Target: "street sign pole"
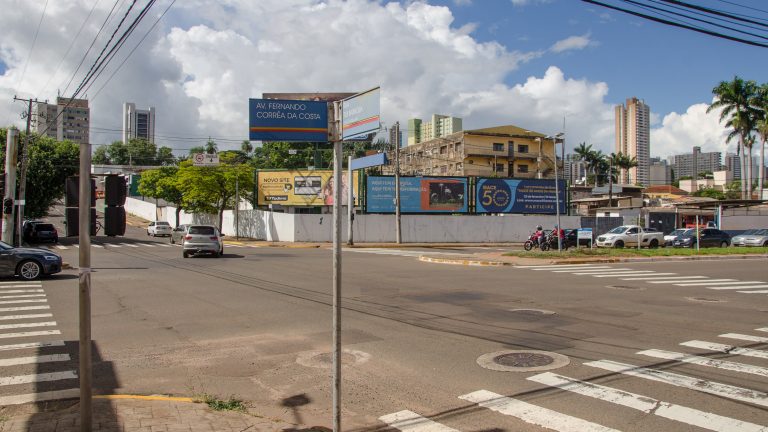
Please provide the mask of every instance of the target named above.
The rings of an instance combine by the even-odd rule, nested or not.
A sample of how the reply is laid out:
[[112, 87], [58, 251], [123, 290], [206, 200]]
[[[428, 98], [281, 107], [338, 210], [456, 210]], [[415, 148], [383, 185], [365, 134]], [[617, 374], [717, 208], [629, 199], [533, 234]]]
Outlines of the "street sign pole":
[[80, 143], [79, 201], [79, 349], [80, 408], [80, 432], [92, 432], [92, 386], [91, 341], [91, 258], [90, 225], [91, 182], [90, 178], [91, 154], [91, 147], [89, 143]]
[[[18, 160], [18, 149], [19, 131], [14, 127], [9, 127], [7, 131], [5, 178], [4, 202], [9, 199], [12, 204], [15, 200], [16, 186], [16, 168]], [[3, 212], [2, 241], [10, 245], [14, 243], [14, 219], [13, 206], [10, 213]]]
[[341, 294], [341, 273], [342, 267], [341, 256], [342, 186], [342, 151], [341, 128], [341, 102], [333, 102], [330, 119], [333, 136], [332, 140], [334, 147], [334, 169], [333, 242], [333, 393], [332, 397], [333, 413], [333, 432], [341, 432]]
[[352, 157], [351, 154], [348, 158], [347, 185], [348, 189], [348, 229], [347, 244], [351, 246], [354, 245], [353, 236], [354, 203], [353, 186], [353, 182]]

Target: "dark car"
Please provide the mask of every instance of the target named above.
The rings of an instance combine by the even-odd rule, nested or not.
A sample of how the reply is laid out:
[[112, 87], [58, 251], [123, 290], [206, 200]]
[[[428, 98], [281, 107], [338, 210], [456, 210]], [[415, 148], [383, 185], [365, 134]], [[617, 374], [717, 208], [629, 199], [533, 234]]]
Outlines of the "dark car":
[[27, 232], [25, 232], [25, 238], [27, 242], [34, 243], [50, 242], [57, 243], [58, 241], [58, 232], [52, 223], [38, 222], [29, 225]]
[[[730, 235], [725, 232], [718, 229], [711, 228], [707, 228], [699, 231], [699, 247], [729, 247], [731, 240]], [[673, 242], [673, 247], [696, 247], [697, 240], [696, 235], [696, 230], [691, 230], [677, 237]]]
[[0, 241], [0, 276], [11, 276], [18, 275], [21, 279], [28, 280], [32, 280], [37, 279], [43, 276], [57, 273], [62, 270], [62, 260], [61, 256], [48, 250], [32, 248], [15, 248], [5, 243]]

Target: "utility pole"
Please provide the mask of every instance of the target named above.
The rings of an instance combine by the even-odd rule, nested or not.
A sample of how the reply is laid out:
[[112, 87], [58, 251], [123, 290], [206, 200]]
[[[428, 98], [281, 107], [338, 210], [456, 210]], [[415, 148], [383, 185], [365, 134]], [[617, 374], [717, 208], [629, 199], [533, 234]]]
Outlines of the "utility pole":
[[354, 201], [353, 188], [354, 184], [353, 180], [352, 159], [351, 154], [348, 158], [348, 172], [347, 176], [348, 198], [348, 202], [347, 206], [348, 210], [348, 229], [347, 244], [350, 246], [354, 245], [353, 236], [354, 207]]
[[236, 239], [239, 240], [239, 206], [240, 202], [239, 191], [239, 176], [236, 176], [235, 193], [235, 205], [236, 205], [234, 213], [235, 225], [236, 235]]
[[333, 192], [334, 196], [333, 211], [333, 320], [333, 374], [332, 399], [333, 419], [333, 432], [341, 432], [341, 361], [341, 313], [342, 263], [341, 259], [342, 203], [342, 155], [341, 116], [341, 101], [335, 101], [329, 108], [329, 116], [334, 148], [334, 187]]
[[18, 218], [17, 222], [18, 226], [18, 246], [21, 246], [23, 241], [23, 234], [22, 230], [24, 217], [24, 212], [26, 188], [26, 175], [28, 164], [28, 150], [30, 138], [30, 132], [32, 112], [32, 102], [37, 103], [37, 99], [22, 99], [14, 96], [14, 101], [24, 101], [28, 103], [28, 108], [26, 114], [26, 132], [22, 154], [21, 168], [20, 172], [19, 185], [18, 214]]
[[555, 186], [556, 210], [557, 230], [558, 252], [561, 253], [562, 251], [562, 240], [560, 235], [561, 229], [562, 231], [560, 216], [560, 208], [558, 168], [556, 147], [557, 139], [562, 137], [565, 135], [562, 133], [558, 133], [553, 139], [553, 151], [555, 166]]
[[609, 156], [608, 158], [609, 160], [609, 207], [613, 207], [613, 202], [612, 198], [613, 194], [613, 183], [612, 174], [613, 158]]
[[400, 129], [399, 122], [395, 122], [393, 126], [392, 133], [390, 138], [394, 145], [395, 155], [395, 197], [396, 229], [396, 244], [402, 244], [401, 217], [400, 183]]
[[[7, 131], [6, 158], [5, 165], [5, 182], [4, 201], [10, 200], [11, 204], [15, 200], [16, 184], [16, 170], [18, 159], [18, 149], [19, 131], [14, 127], [10, 127]], [[11, 205], [11, 210], [9, 214], [3, 213], [2, 241], [10, 245], [14, 243], [14, 217], [13, 208]]]
[[80, 143], [79, 187], [79, 303], [79, 361], [81, 432], [92, 432], [92, 375], [91, 336], [91, 248], [90, 227], [91, 177], [90, 173], [91, 161], [91, 148], [90, 143]]

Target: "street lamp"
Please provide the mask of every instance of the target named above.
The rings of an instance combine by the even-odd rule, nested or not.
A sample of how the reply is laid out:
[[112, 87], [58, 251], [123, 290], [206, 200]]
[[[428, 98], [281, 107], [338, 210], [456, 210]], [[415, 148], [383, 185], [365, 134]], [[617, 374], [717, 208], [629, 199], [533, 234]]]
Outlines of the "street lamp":
[[[560, 237], [561, 223], [560, 219], [559, 200], [559, 180], [557, 159], [556, 144], [558, 139], [564, 142], [564, 133], [560, 132], [554, 136], [546, 136], [545, 139], [551, 139], [553, 142], [553, 146], [555, 178], [555, 192], [556, 214], [557, 227], [556, 232], [558, 247], [558, 253], [562, 252], [562, 240]], [[537, 136], [536, 141], [541, 142], [541, 138]]]

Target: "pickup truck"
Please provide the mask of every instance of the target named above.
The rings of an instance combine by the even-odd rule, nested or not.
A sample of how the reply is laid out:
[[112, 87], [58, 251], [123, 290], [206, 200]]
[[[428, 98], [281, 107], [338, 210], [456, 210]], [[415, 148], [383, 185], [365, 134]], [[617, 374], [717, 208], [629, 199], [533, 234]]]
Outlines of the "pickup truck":
[[637, 225], [624, 225], [615, 228], [597, 237], [596, 246], [601, 247], [621, 248], [625, 247], [637, 247], [638, 243], [638, 239], [640, 239], [640, 247], [656, 248], [664, 244], [664, 233], [653, 230], [645, 229]]

